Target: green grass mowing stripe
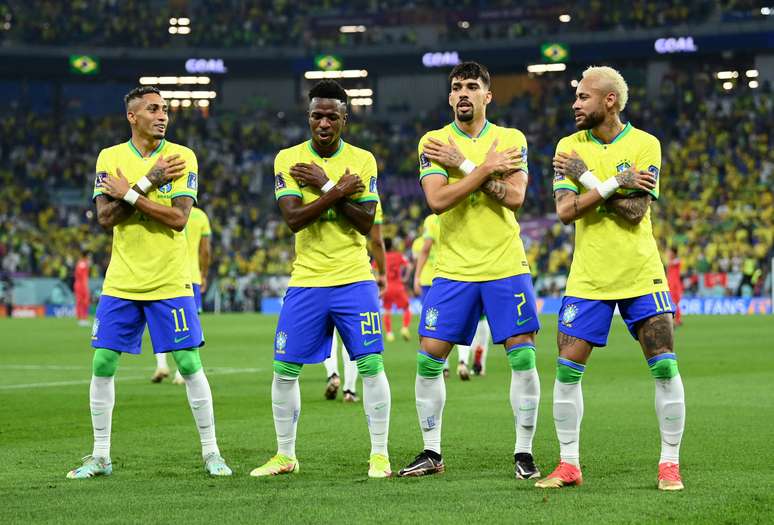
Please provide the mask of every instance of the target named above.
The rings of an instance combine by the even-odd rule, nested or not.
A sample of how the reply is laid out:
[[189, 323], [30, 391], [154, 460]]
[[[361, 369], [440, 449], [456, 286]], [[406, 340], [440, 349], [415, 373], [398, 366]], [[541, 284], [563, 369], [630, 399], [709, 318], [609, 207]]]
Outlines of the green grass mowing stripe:
[[[687, 489], [683, 494], [660, 494], [654, 489], [659, 440], [653, 406], [653, 385], [641, 352], [617, 319], [607, 348], [595, 350], [584, 379], [585, 413], [582, 434], [583, 487], [544, 493], [512, 478], [513, 423], [508, 398], [509, 371], [501, 348], [491, 347], [487, 376], [463, 384], [453, 375], [447, 383], [447, 406], [444, 419], [444, 452], [448, 473], [426, 479], [373, 481], [366, 478], [368, 437], [362, 406], [324, 400], [325, 372], [319, 365], [305, 367], [301, 381], [303, 403], [297, 444], [302, 474], [263, 480], [249, 479], [247, 472], [275, 452], [270, 403], [270, 384], [274, 318], [255, 315], [204, 316], [208, 346], [202, 352], [205, 368], [260, 368], [251, 374], [211, 374], [221, 449], [237, 472], [233, 479], [207, 479], [202, 472], [197, 438], [182, 386], [122, 380], [122, 376], [149, 374], [154, 365], [151, 355], [122, 357], [118, 380], [112, 456], [116, 467], [113, 478], [71, 482], [63, 477], [91, 447], [87, 385], [0, 391], [0, 500], [4, 522], [52, 522], [98, 520], [105, 523], [135, 521], [247, 522], [283, 520], [304, 523], [348, 520], [358, 522], [471, 522], [504, 523], [513, 521], [598, 523], [603, 522], [760, 523], [768, 521], [773, 510], [770, 443], [773, 393], [771, 387], [773, 325], [769, 317], [688, 317], [676, 336], [676, 349], [686, 388], [688, 409], [682, 463]], [[91, 355], [87, 331], [69, 320], [0, 320], [4, 348], [0, 353], [0, 385], [65, 380], [88, 380]], [[388, 345], [385, 361], [393, 395], [390, 447], [393, 469], [401, 468], [421, 447], [413, 394], [416, 341]], [[554, 466], [559, 451], [550, 417], [555, 359], [556, 317], [545, 317], [537, 343], [542, 396], [534, 453], [545, 474]], [[63, 369], [25, 369], [21, 366], [57, 366]]]

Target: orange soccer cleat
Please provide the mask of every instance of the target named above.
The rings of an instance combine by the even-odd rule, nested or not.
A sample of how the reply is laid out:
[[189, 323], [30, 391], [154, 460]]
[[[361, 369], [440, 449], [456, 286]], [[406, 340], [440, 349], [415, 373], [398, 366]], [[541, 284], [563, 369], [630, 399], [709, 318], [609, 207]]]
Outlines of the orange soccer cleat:
[[573, 485], [578, 486], [582, 484], [582, 475], [581, 471], [577, 466], [561, 461], [555, 470], [545, 478], [536, 482], [535, 487], [542, 488], [560, 488], [564, 486]]
[[676, 491], [683, 490], [684, 486], [680, 475], [679, 464], [669, 462], [659, 463], [658, 485], [658, 489], [664, 491]]

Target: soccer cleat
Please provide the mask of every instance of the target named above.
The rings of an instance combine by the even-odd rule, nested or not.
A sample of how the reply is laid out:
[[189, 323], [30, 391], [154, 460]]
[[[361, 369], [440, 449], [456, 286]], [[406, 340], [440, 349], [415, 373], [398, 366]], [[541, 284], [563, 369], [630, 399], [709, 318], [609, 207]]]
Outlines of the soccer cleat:
[[338, 390], [340, 385], [340, 379], [337, 373], [333, 373], [328, 379], [324, 397], [329, 400], [333, 400], [336, 399]]
[[172, 381], [173, 384], [177, 385], [181, 385], [185, 384], [185, 381], [183, 377], [178, 370], [175, 375]]
[[395, 341], [395, 337], [393, 333], [391, 332], [386, 332], [385, 337], [386, 341], [389, 342], [393, 342]]
[[555, 470], [545, 478], [536, 482], [534, 487], [543, 488], [559, 488], [570, 485], [576, 485], [578, 486], [582, 484], [582, 475], [579, 468], [561, 460]]
[[534, 459], [531, 453], [517, 453], [514, 455], [515, 465], [515, 477], [518, 479], [530, 479], [539, 478], [541, 474], [539, 470], [534, 463]]
[[445, 467], [441, 455], [428, 450], [424, 450], [418, 454], [410, 464], [399, 471], [399, 477], [415, 477], [440, 473], [444, 473]]
[[658, 485], [658, 489], [664, 491], [679, 491], [685, 489], [681, 478], [679, 468], [679, 464], [669, 462], [659, 463]]
[[231, 476], [233, 471], [229, 468], [220, 454], [213, 452], [204, 457], [204, 469], [212, 476]]
[[169, 376], [170, 372], [169, 368], [157, 368], [154, 373], [151, 379], [151, 383], [159, 383]]
[[402, 337], [405, 341], [409, 341], [410, 339], [410, 332], [408, 327], [402, 327], [400, 333]]
[[369, 461], [369, 469], [368, 474], [369, 478], [382, 478], [391, 477], [392, 473], [388, 457], [382, 454], [371, 454]]
[[343, 394], [343, 402], [346, 403], [356, 403], [360, 400], [356, 393], [349, 390], [345, 390]]
[[82, 458], [83, 464], [82, 466], [72, 470], [65, 476], [69, 479], [85, 479], [98, 476], [108, 476], [112, 474], [112, 464], [109, 458], [99, 457], [95, 457], [90, 455]]
[[470, 373], [467, 366], [464, 362], [461, 361], [458, 365], [457, 368], [457, 373], [460, 378], [462, 381], [466, 381], [470, 380]]
[[256, 477], [269, 476], [273, 476], [282, 474], [295, 473], [299, 473], [299, 463], [297, 459], [281, 454], [277, 454], [263, 465], [254, 469], [250, 472], [250, 476]]

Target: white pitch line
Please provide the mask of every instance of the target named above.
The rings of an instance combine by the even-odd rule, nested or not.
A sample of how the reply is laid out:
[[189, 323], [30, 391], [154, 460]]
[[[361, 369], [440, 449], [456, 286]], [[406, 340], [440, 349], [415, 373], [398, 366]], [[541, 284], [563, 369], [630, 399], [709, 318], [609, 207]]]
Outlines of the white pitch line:
[[[90, 383], [91, 379], [81, 379], [83, 380], [62, 381], [52, 382], [34, 383], [7, 385], [0, 385], [0, 390], [8, 390], [34, 388], [43, 388], [63, 386], [85, 385]], [[230, 375], [242, 373], [255, 373], [264, 370], [260, 368], [239, 368], [215, 367], [210, 369], [206, 369], [207, 375]], [[117, 376], [119, 382], [129, 381], [148, 380], [148, 376], [131, 376], [125, 377]]]

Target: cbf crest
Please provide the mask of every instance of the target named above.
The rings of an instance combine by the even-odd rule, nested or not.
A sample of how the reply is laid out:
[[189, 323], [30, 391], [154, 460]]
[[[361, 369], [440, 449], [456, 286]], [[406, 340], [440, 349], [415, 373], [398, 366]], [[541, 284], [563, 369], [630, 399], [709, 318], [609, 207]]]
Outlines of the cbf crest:
[[565, 326], [572, 327], [572, 323], [577, 316], [578, 312], [578, 307], [574, 304], [569, 304], [564, 310], [562, 314], [561, 323]]
[[287, 343], [287, 334], [283, 331], [279, 331], [276, 336], [275, 341], [275, 352], [278, 354], [284, 354]]
[[158, 188], [158, 191], [165, 194], [170, 192], [172, 188], [172, 183], [170, 182], [168, 183], [163, 185]]
[[426, 311], [425, 316], [425, 328], [428, 330], [435, 330], [437, 324], [439, 313], [437, 309], [432, 307]]

